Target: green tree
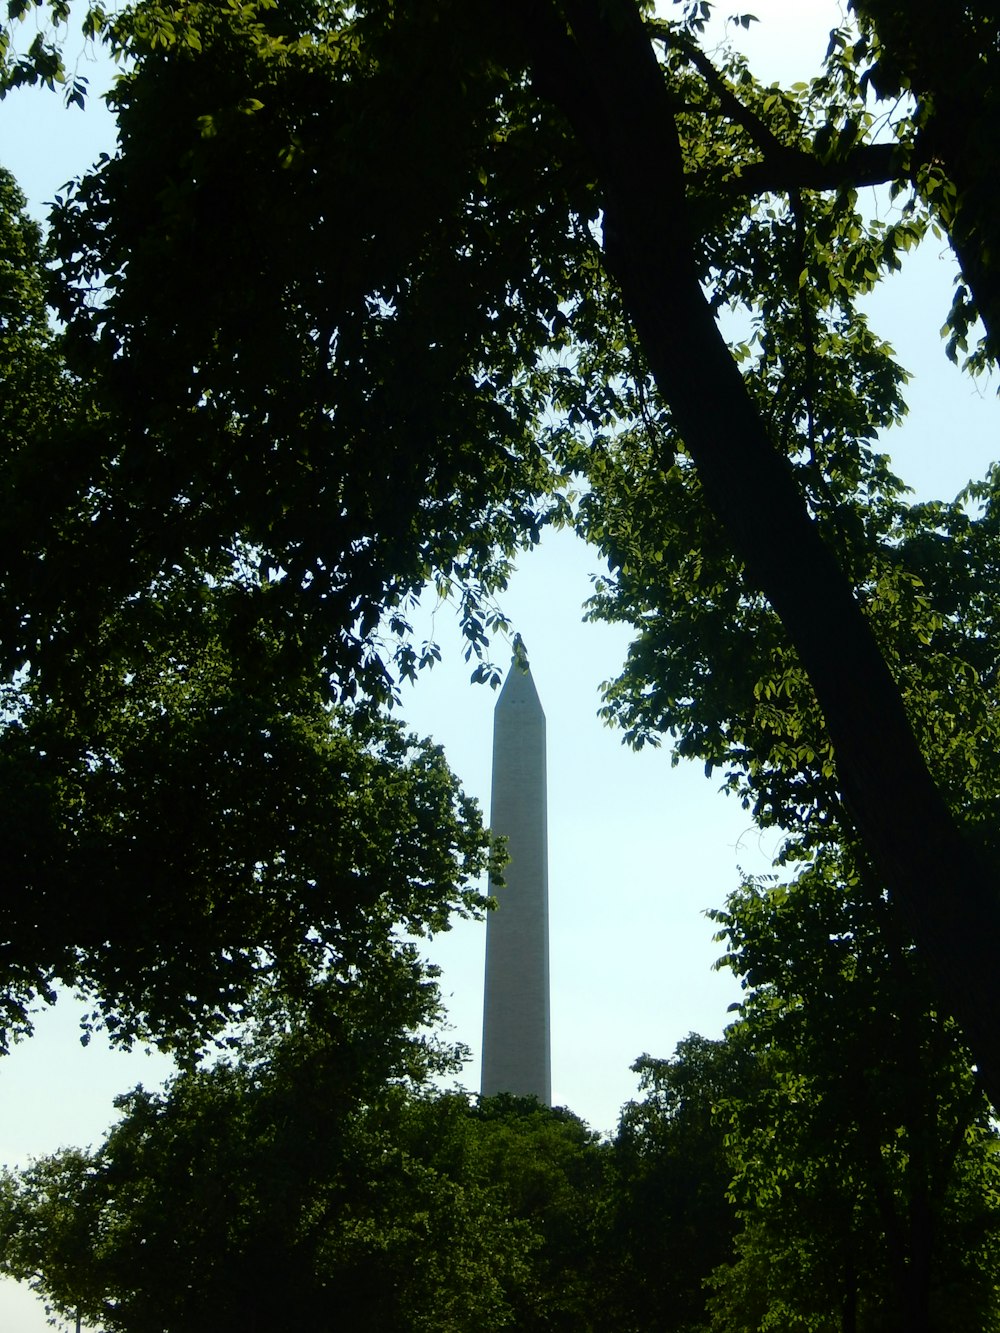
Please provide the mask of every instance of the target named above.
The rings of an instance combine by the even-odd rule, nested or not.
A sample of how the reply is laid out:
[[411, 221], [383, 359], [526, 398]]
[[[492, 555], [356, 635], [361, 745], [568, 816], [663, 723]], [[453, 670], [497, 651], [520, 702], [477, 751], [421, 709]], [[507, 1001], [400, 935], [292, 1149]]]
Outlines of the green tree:
[[[570, 29], [554, 21], [537, 67], [552, 75], [551, 92], [592, 154], [603, 191], [605, 255], [673, 427], [696, 466], [708, 505], [742, 568], [751, 595], [761, 591], [778, 614], [813, 688], [832, 741], [842, 803], [918, 944], [933, 961], [948, 1006], [962, 1018], [995, 1097], [1000, 1089], [997, 1079], [995, 992], [989, 981], [988, 947], [968, 946], [968, 921], [996, 920], [995, 870], [977, 842], [960, 834], [916, 744], [896, 683], [843, 567], [825, 540], [786, 459], [798, 449], [757, 407], [715, 321], [712, 300], [702, 288], [706, 270], [686, 167], [681, 121], [637, 6], [580, 3], [565, 7]], [[770, 175], [770, 189], [787, 193], [793, 218], [806, 188], [848, 188], [860, 180], [850, 160], [865, 122], [855, 103], [844, 117], [839, 99], [851, 75], [839, 64], [824, 133], [808, 134], [808, 119], [776, 93], [757, 116], [732, 81], [706, 79], [708, 89], [753, 143], [753, 155]], [[789, 295], [809, 284], [809, 265], [789, 264], [782, 286]], [[653, 446], [655, 471], [665, 472], [676, 451], [672, 441]], [[800, 386], [799, 420], [811, 421], [808, 368]], [[805, 315], [800, 326], [806, 369], [815, 346]], [[888, 174], [905, 179], [908, 168], [890, 151]], [[959, 899], [939, 892], [941, 884], [960, 881]], [[848, 280], [848, 288], [866, 284], [867, 265]]]
[[943, 24], [937, 7], [927, 3], [902, 4], [889, 0], [858, 0], [854, 5], [867, 39], [859, 44], [858, 57], [865, 67], [865, 76], [883, 99], [906, 94], [915, 99], [914, 120], [917, 127], [917, 186], [939, 216], [961, 265], [964, 284], [958, 284], [950, 317], [949, 354], [966, 351], [968, 335], [978, 314], [986, 329], [982, 348], [972, 355], [974, 366], [996, 361], [1000, 328], [1000, 270], [997, 265], [998, 205], [992, 131], [1000, 98], [1000, 47], [993, 6], [973, 0], [951, 10]]
[[936, 1010], [924, 966], [907, 942], [897, 936], [887, 902], [831, 857], [821, 859], [790, 885], [747, 883], [717, 916], [727, 948], [726, 963], [741, 977], [746, 993], [734, 1032], [767, 1073], [755, 1093], [745, 1090], [721, 1109], [733, 1179], [730, 1191], [744, 1229], [736, 1240], [736, 1257], [713, 1274], [709, 1327], [733, 1333], [776, 1327], [855, 1333], [859, 1330], [982, 1330], [1000, 1326], [996, 1130], [954, 1023]]
[[[96, 618], [94, 652], [68, 651], [62, 667], [74, 685], [65, 689], [31, 648], [9, 653], [0, 741], [0, 771], [6, 796], [0, 816], [7, 890], [0, 915], [3, 944], [0, 1044], [29, 1029], [32, 999], [52, 999], [56, 982], [76, 987], [95, 1002], [93, 1017], [124, 1042], [140, 1034], [189, 1051], [242, 1013], [261, 979], [295, 993], [327, 959], [362, 967], [392, 922], [419, 933], [447, 929], [450, 913], [476, 910], [483, 899], [473, 886], [486, 865], [487, 841], [475, 804], [464, 797], [437, 749], [409, 738], [369, 707], [331, 709], [317, 664], [293, 653], [281, 632], [280, 579], [260, 570], [260, 555], [242, 543], [228, 577], [182, 557], [140, 600]], [[44, 603], [58, 622], [91, 612], [65, 582], [55, 551], [73, 528], [101, 523], [95, 491], [80, 503], [93, 448], [113, 426], [63, 356], [65, 338], [50, 329], [40, 234], [8, 174], [0, 175], [0, 417], [6, 446], [0, 466], [11, 501], [2, 517], [4, 641], [9, 647]], [[245, 614], [241, 576], [269, 603], [259, 616]]]
[[609, 1278], [604, 1296], [609, 1325], [626, 1333], [690, 1333], [704, 1327], [706, 1282], [716, 1268], [731, 1260], [739, 1222], [728, 1195], [734, 1172], [726, 1142], [725, 1107], [753, 1099], [761, 1078], [758, 1056], [732, 1028], [723, 1040], [713, 1041], [693, 1034], [680, 1043], [670, 1060], [642, 1056], [633, 1068], [640, 1074], [640, 1098], [624, 1107], [614, 1142], [613, 1196], [606, 1227]]
[[396, 950], [370, 979], [328, 977], [293, 1011], [277, 1003], [238, 1058], [178, 1075], [160, 1095], [137, 1089], [118, 1100], [122, 1118], [94, 1154], [67, 1150], [4, 1179], [0, 1200], [3, 1272], [32, 1282], [58, 1314], [77, 1311], [110, 1332], [360, 1326], [389, 1330], [592, 1329], [600, 1269], [596, 1230], [608, 1151], [573, 1115], [506, 1097], [471, 1108], [466, 1095], [430, 1093], [426, 1075], [449, 1064], [449, 1054], [412, 1034], [433, 1017], [436, 996], [410, 952]]
[[120, 1119], [94, 1154], [66, 1151], [5, 1178], [0, 1215], [5, 1273], [31, 1282], [63, 1317], [77, 1310], [94, 1326], [125, 1332], [342, 1326], [345, 1321], [401, 1331], [505, 1327], [505, 1287], [524, 1266], [529, 1239], [474, 1182], [452, 1180], [435, 1165], [453, 1115], [446, 1105], [433, 1112], [406, 1088], [452, 1060], [415, 1032], [435, 1017], [437, 996], [412, 951], [396, 946], [362, 977], [348, 973], [320, 980], [294, 1009], [277, 1002], [239, 1057], [177, 1075], [162, 1094], [137, 1089], [119, 1099]]
[[606, 1323], [624, 1330], [675, 1330], [679, 1333], [759, 1333], [766, 1329], [810, 1329], [817, 1333], [890, 1333], [894, 1330], [974, 1330], [995, 1328], [1000, 1318], [996, 1130], [954, 1023], [936, 1012], [926, 972], [911, 946], [899, 938], [885, 898], [869, 894], [830, 857], [811, 867], [790, 884], [748, 881], [715, 916], [728, 951], [721, 961], [739, 975], [746, 994], [737, 1020], [717, 1042], [692, 1035], [666, 1060], [640, 1058], [641, 1096], [624, 1109], [614, 1145], [612, 1182], [602, 1239], [608, 1275], [601, 1292]]
[[[10, 172], [0, 168], [0, 372], [5, 388], [0, 421], [6, 446], [5, 460], [12, 473], [39, 432], [42, 421], [50, 430], [59, 416], [73, 414], [73, 386], [58, 355], [57, 340], [49, 325], [46, 282], [42, 262], [42, 238], [40, 226], [26, 215], [24, 197]], [[6, 513], [5, 524], [10, 525], [17, 516]]]
[[472, 1109], [466, 1133], [468, 1145], [464, 1170], [469, 1177], [495, 1189], [509, 1215], [533, 1237], [528, 1271], [507, 1293], [512, 1314], [510, 1327], [529, 1333], [546, 1330], [578, 1330], [583, 1333], [602, 1328], [607, 1268], [606, 1243], [606, 1208], [614, 1174], [609, 1145], [566, 1108], [547, 1108], [532, 1099], [504, 1095], [482, 1100]]
[[[707, 7], [688, 3], [661, 21], [634, 0], [569, 0], [538, 5], [220, 5], [149, 3], [127, 9], [106, 31], [134, 63], [116, 91], [121, 150], [87, 177], [53, 220], [72, 365], [96, 381], [111, 428], [88, 459], [80, 493], [93, 507], [89, 522], [70, 522], [45, 551], [70, 610], [12, 591], [8, 663], [32, 662], [40, 693], [79, 693], [80, 663], [105, 658], [104, 626], [121, 623], [129, 662], [152, 590], [166, 586], [183, 602], [206, 577], [229, 584], [244, 627], [267, 621], [300, 676], [319, 671], [328, 689], [386, 688], [373, 633], [385, 606], [403, 630], [406, 596], [433, 576], [461, 587], [471, 649], [483, 647], [478, 594], [501, 584], [512, 543], [534, 535], [563, 464], [601, 474], [604, 443], [624, 425], [648, 428], [650, 490], [680, 456], [692, 459], [712, 527], [749, 602], [773, 607], [825, 724], [820, 742], [840, 819], [856, 833], [971, 1039], [984, 1076], [1000, 1101], [1000, 999], [988, 981], [1000, 918], [992, 850], [937, 785], [907, 714], [894, 655], [868, 614], [871, 598], [851, 564], [849, 527], [870, 480], [857, 449], [827, 453], [820, 398], [836, 399], [833, 369], [859, 347], [870, 378], [849, 380], [870, 419], [895, 413], [898, 375], [878, 357], [851, 305], [920, 233], [922, 218], [875, 234], [858, 227], [851, 194], [858, 185], [886, 180], [922, 194], [957, 233], [975, 215], [927, 175], [921, 126], [901, 115], [895, 143], [875, 144], [864, 98], [869, 50], [836, 33], [827, 70], [809, 88], [761, 89], [738, 61], [711, 63], [696, 45]], [[715, 314], [732, 303], [760, 323], [754, 343], [727, 347]], [[990, 51], [995, 29], [964, 25], [965, 10], [950, 29], [959, 50]], [[779, 414], [758, 391], [779, 363], [788, 385]], [[10, 77], [53, 77], [44, 43]], [[404, 644], [398, 664], [409, 671], [423, 654]], [[107, 299], [82, 299], [96, 282]]]
[[243, 1013], [258, 984], [269, 979], [294, 994], [328, 958], [362, 967], [392, 923], [422, 935], [448, 929], [450, 915], [478, 910], [484, 900], [475, 884], [486, 863], [488, 841], [475, 804], [463, 796], [438, 749], [371, 714], [331, 713], [319, 699], [260, 698], [248, 693], [223, 656], [209, 651], [194, 667], [189, 657], [132, 704], [133, 678], [124, 690], [129, 725], [76, 731], [61, 708], [34, 708], [31, 718], [8, 725], [0, 750], [6, 780], [19, 795], [5, 807], [2, 822], [11, 892], [4, 909], [8, 958], [4, 1016], [7, 1035], [29, 1030], [28, 1008], [33, 994], [49, 997], [55, 980], [74, 986], [95, 1001], [94, 1016], [121, 1042], [143, 1034], [167, 1048], [189, 1051]]

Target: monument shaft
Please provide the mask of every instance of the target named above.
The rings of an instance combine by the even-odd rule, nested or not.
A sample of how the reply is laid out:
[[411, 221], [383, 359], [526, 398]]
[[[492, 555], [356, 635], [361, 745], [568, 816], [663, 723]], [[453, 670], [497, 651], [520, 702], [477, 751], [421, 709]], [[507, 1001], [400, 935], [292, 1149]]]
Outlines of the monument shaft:
[[535, 1096], [546, 1105], [551, 1104], [545, 718], [532, 677], [522, 656], [517, 652], [495, 707], [491, 811], [491, 832], [506, 839], [510, 859], [503, 872], [504, 886], [494, 889], [499, 907], [488, 915], [481, 1093], [486, 1097], [502, 1092]]

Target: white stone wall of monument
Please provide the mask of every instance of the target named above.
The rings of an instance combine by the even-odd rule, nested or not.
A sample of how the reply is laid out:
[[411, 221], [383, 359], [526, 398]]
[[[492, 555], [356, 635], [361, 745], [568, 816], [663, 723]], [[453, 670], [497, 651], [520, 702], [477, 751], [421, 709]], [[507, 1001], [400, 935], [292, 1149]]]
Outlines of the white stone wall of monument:
[[490, 885], [499, 907], [488, 915], [481, 1090], [484, 1097], [503, 1092], [534, 1096], [548, 1106], [551, 1102], [549, 978], [546, 747], [545, 716], [523, 652], [518, 646], [495, 708], [491, 808], [491, 830], [506, 838], [509, 861], [503, 872], [503, 886]]

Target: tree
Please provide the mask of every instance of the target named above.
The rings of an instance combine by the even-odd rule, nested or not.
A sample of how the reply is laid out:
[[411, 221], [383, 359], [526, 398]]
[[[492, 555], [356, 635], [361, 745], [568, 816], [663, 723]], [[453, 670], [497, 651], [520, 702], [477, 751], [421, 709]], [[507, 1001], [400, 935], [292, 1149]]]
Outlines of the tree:
[[[301, 296], [331, 233], [309, 240], [298, 276], [266, 267], [275, 282], [255, 288], [253, 332], [229, 292], [182, 345], [148, 310], [125, 346], [82, 336], [77, 317], [55, 338], [41, 296], [49, 287], [36, 234], [7, 190], [10, 293], [50, 367], [51, 393], [20, 351], [6, 359], [8, 401], [25, 429], [11, 433], [4, 468], [13, 501], [6, 512], [0, 642], [8, 688], [0, 757], [11, 798], [4, 810], [9, 880], [3, 969], [8, 1033], [26, 1029], [29, 1000], [62, 980], [92, 996], [103, 1020], [124, 1041], [142, 1030], [169, 1044], [197, 1042], [240, 1012], [260, 974], [274, 967], [291, 987], [324, 949], [361, 949], [372, 908], [411, 929], [443, 929], [450, 908], [471, 909], [477, 896], [468, 888], [486, 862], [479, 820], [430, 746], [413, 747], [369, 707], [386, 689], [380, 642], [403, 629], [405, 601], [433, 573], [447, 581], [464, 561], [488, 586], [493, 564], [531, 524], [550, 470], [531, 434], [540, 385], [514, 387], [504, 408], [490, 386], [473, 384], [452, 332], [462, 311], [440, 305], [450, 274], [424, 274], [428, 290], [413, 293], [443, 320], [419, 358], [389, 334], [389, 318], [367, 327], [369, 283], [392, 278], [400, 256], [374, 243], [342, 293], [355, 327], [338, 329], [341, 363], [331, 374], [301, 354], [326, 317]], [[260, 196], [259, 233], [242, 220], [250, 248], [299, 210], [281, 168]], [[308, 59], [290, 70], [291, 93], [321, 101], [340, 78], [331, 59], [311, 79]], [[235, 10], [221, 15], [220, 55], [253, 50], [256, 27]], [[164, 73], [156, 102], [187, 131], [173, 99], [193, 96], [183, 62]], [[184, 378], [229, 364], [229, 388], [203, 381], [188, 406], [166, 406]], [[524, 436], [520, 453], [471, 449], [497, 423]], [[305, 241], [318, 209], [339, 218], [326, 184], [301, 216], [298, 239]], [[154, 174], [157, 145], [136, 131], [130, 164]], [[127, 240], [129, 269], [161, 263], [133, 234]], [[520, 338], [522, 315], [497, 323], [496, 342]], [[484, 628], [470, 594], [466, 629], [478, 649]], [[451, 433], [446, 451], [422, 450], [443, 420]], [[202, 292], [212, 291], [219, 252], [197, 276]], [[363, 689], [367, 699], [351, 712], [330, 710]], [[347, 112], [373, 126], [365, 95]], [[418, 654], [404, 642], [401, 668], [412, 671]], [[416, 216], [418, 241], [438, 221]], [[482, 514], [482, 535], [465, 524], [472, 511]], [[64, 412], [67, 395], [82, 400], [79, 412]], [[237, 220], [219, 215], [221, 235]], [[444, 105], [447, 125], [464, 124]]]
[[[25, 200], [10, 172], [0, 169], [0, 370], [5, 386], [2, 426], [8, 454], [16, 456], [23, 451], [43, 419], [50, 428], [57, 413], [73, 414], [72, 385], [57, 353], [55, 337], [48, 324], [47, 287], [42, 262], [42, 229], [24, 213]], [[14, 516], [7, 514], [4, 519], [9, 525]]]
[[669, 1060], [640, 1058], [641, 1096], [624, 1108], [616, 1138], [603, 1244], [609, 1273], [601, 1293], [606, 1322], [624, 1330], [675, 1330], [679, 1333], [755, 1333], [777, 1327], [840, 1333], [993, 1328], [1000, 1317], [997, 1289], [996, 1128], [954, 1023], [936, 1011], [926, 971], [911, 945], [898, 936], [889, 906], [832, 857], [819, 860], [790, 883], [748, 880], [715, 915], [727, 952], [721, 961], [739, 976], [745, 992], [737, 1018], [718, 1042], [691, 1035]]
[[899, 5], [890, 0], [858, 0], [854, 6], [872, 49], [861, 51], [871, 62], [865, 75], [883, 99], [906, 93], [914, 96], [919, 164], [918, 187], [942, 220], [961, 265], [964, 284], [958, 286], [950, 318], [949, 354], [966, 351], [968, 335], [978, 314], [986, 327], [983, 346], [972, 362], [980, 366], [996, 360], [1000, 322], [1000, 284], [996, 262], [997, 206], [991, 127], [995, 122], [1000, 54], [995, 13], [987, 3], [965, 3], [942, 25], [934, 5]]
[[27, 1011], [33, 993], [48, 997], [55, 978], [94, 998], [94, 1016], [121, 1042], [142, 1034], [169, 1049], [189, 1052], [241, 1014], [259, 983], [269, 979], [294, 993], [325, 959], [363, 967], [390, 924], [425, 934], [447, 929], [451, 913], [467, 914], [483, 904], [475, 883], [486, 864], [488, 841], [474, 803], [463, 797], [439, 750], [371, 714], [331, 714], [319, 700], [262, 699], [247, 692], [211, 643], [200, 662], [179, 662], [134, 709], [127, 727], [82, 733], [66, 725], [66, 712], [54, 706], [6, 729], [1, 762], [19, 799], [4, 808], [10, 894], [5, 910], [8, 974], [4, 1018], [7, 1035], [30, 1029]]
[[179, 1074], [160, 1095], [137, 1089], [118, 1100], [122, 1117], [94, 1154], [67, 1150], [2, 1180], [0, 1215], [4, 1272], [31, 1281], [59, 1314], [76, 1310], [111, 1333], [204, 1329], [339, 1328], [346, 1322], [387, 1330], [595, 1328], [590, 1312], [599, 1269], [595, 1230], [608, 1152], [575, 1116], [506, 1097], [471, 1108], [466, 1095], [431, 1092], [426, 1076], [453, 1063], [453, 1055], [414, 1034], [435, 1017], [436, 998], [411, 950], [395, 949], [377, 974], [322, 978], [299, 1006], [273, 1002], [257, 1014], [257, 1032], [235, 1058]]
[[511, 1312], [511, 1326], [528, 1333], [537, 1330], [596, 1330], [604, 1326], [604, 1295], [607, 1282], [606, 1211], [614, 1174], [610, 1147], [567, 1108], [542, 1106], [535, 1099], [502, 1095], [482, 1100], [472, 1109], [466, 1132], [466, 1146], [458, 1175], [494, 1187], [509, 1216], [534, 1238], [526, 1272], [506, 1290]]
[[[1000, 1093], [996, 1043], [998, 998], [989, 980], [988, 949], [969, 944], [968, 921], [998, 923], [994, 865], [974, 842], [959, 832], [916, 744], [895, 682], [847, 579], [812, 520], [792, 474], [750, 396], [714, 319], [711, 301], [703, 294], [681, 143], [669, 92], [637, 7], [623, 3], [608, 11], [593, 3], [568, 6], [572, 34], [553, 24], [537, 66], [551, 77], [551, 92], [596, 160], [605, 211], [605, 250], [650, 369], [678, 434], [696, 464], [707, 503], [721, 524], [751, 588], [763, 593], [779, 616], [810, 680], [834, 747], [838, 784], [845, 808], [914, 937], [934, 965], [947, 1003], [964, 1024], [993, 1095]], [[830, 147], [838, 184], [850, 183], [853, 174], [847, 162], [857, 131], [833, 138]], [[766, 127], [762, 139], [780, 175], [782, 138]], [[963, 886], [957, 895], [942, 895], [940, 885], [957, 880]], [[655, 459], [664, 471], [671, 457], [661, 446]]]
[[273, 1005], [254, 1041], [235, 1059], [179, 1074], [160, 1095], [137, 1089], [118, 1100], [122, 1117], [95, 1154], [66, 1151], [5, 1179], [2, 1210], [5, 1272], [32, 1282], [59, 1314], [79, 1310], [86, 1320], [109, 1330], [265, 1329], [281, 1323], [328, 1329], [357, 1318], [386, 1329], [502, 1327], [506, 1271], [522, 1267], [526, 1239], [473, 1184], [451, 1182], [433, 1162], [451, 1120], [446, 1105], [438, 1121], [404, 1085], [453, 1062], [414, 1033], [435, 1016], [436, 996], [411, 948], [388, 952], [377, 976], [332, 975], [317, 983], [300, 1006]]
[[[363, 968], [391, 925], [422, 933], [447, 929], [450, 913], [476, 911], [483, 900], [474, 884], [486, 865], [487, 841], [475, 804], [464, 797], [437, 748], [413, 740], [370, 708], [331, 710], [315, 669], [297, 675], [268, 613], [248, 624], [235, 582], [176, 567], [137, 605], [119, 608], [100, 622], [99, 645], [69, 693], [38, 662], [9, 660], [0, 751], [5, 797], [1, 818], [7, 886], [3, 907], [2, 1043], [30, 1028], [29, 1005], [61, 980], [90, 996], [113, 1037], [126, 1042], [140, 1033], [189, 1052], [242, 1013], [262, 978], [294, 994], [325, 960]], [[40, 236], [9, 176], [0, 176], [0, 295], [4, 303], [0, 347], [5, 484], [17, 501], [4, 509], [1, 543], [5, 564], [6, 644], [44, 603], [73, 618], [60, 571], [47, 559], [65, 528], [97, 519], [88, 505], [72, 513], [89, 444], [109, 427], [81, 378], [69, 372], [47, 316]], [[243, 548], [240, 558], [251, 568], [256, 555]]]
[[[95, 653], [108, 617], [132, 619], [157, 584], [187, 567], [233, 582], [246, 618], [256, 624], [266, 599], [286, 650], [341, 690], [383, 680], [370, 654], [378, 607], [396, 606], [426, 577], [464, 580], [467, 633], [480, 646], [476, 591], [503, 580], [502, 552], [539, 523], [538, 497], [558, 476], [540, 438], [580, 464], [581, 445], [619, 425], [658, 419], [649, 458], [653, 479], [683, 450], [696, 464], [703, 495], [752, 597], [767, 598], [809, 680], [833, 750], [839, 814], [848, 818], [971, 1039], [985, 1080], [1000, 1099], [999, 1021], [988, 941], [1000, 925], [993, 856], [942, 797], [915, 737], [888, 657], [791, 461], [813, 440], [811, 396], [824, 331], [812, 301], [819, 280], [849, 303], [914, 237], [910, 228], [858, 247], [837, 208], [860, 183], [916, 180], [946, 226], [974, 216], [929, 187], [920, 135], [903, 118], [895, 145], [866, 143], [865, 78], [841, 34], [826, 73], [804, 97], [758, 89], [742, 69], [713, 67], [695, 45], [705, 7], [687, 4], [679, 21], [655, 21], [633, 0], [519, 6], [285, 7], [144, 4], [126, 12], [108, 31], [137, 64], [117, 90], [123, 150], [87, 179], [54, 221], [66, 281], [61, 298], [75, 367], [96, 378], [114, 427], [86, 477], [97, 515], [46, 551], [51, 569], [96, 571], [100, 597], [73, 596], [73, 616], [18, 619], [9, 657], [75, 689], [63, 664]], [[766, 420], [715, 320], [747, 253], [732, 241], [770, 228], [763, 194], [783, 195], [791, 242], [778, 267], [754, 272], [754, 310], [798, 311], [797, 409], [789, 420]], [[185, 304], [164, 269], [197, 281], [206, 301]], [[254, 576], [233, 575], [241, 542], [262, 559]], [[92, 282], [107, 284], [104, 303], [80, 301]], [[970, 50], [990, 49], [992, 29], [977, 29]], [[220, 255], [235, 263], [229, 281], [215, 283]], [[127, 483], [141, 459], [146, 480], [140, 492]], [[817, 192], [834, 205], [807, 209]], [[404, 670], [421, 655], [402, 649]]]
[[608, 1324], [625, 1333], [642, 1330], [683, 1333], [704, 1327], [705, 1285], [715, 1269], [731, 1260], [739, 1223], [729, 1196], [734, 1171], [726, 1143], [725, 1107], [753, 1100], [761, 1079], [757, 1057], [731, 1029], [723, 1040], [712, 1041], [693, 1034], [680, 1043], [670, 1060], [642, 1056], [633, 1067], [640, 1075], [640, 1099], [624, 1106], [614, 1142], [613, 1191], [605, 1238], [610, 1274], [605, 1295]]
[[730, 1192], [743, 1225], [734, 1258], [713, 1274], [709, 1327], [732, 1332], [774, 1327], [841, 1331], [986, 1329], [998, 1326], [997, 1136], [953, 1021], [936, 1011], [925, 968], [907, 941], [897, 936], [887, 902], [831, 857], [820, 860], [789, 885], [747, 882], [717, 917], [727, 946], [726, 962], [741, 978], [746, 993], [734, 1033], [767, 1072], [755, 1090], [744, 1089], [720, 1108], [733, 1177]]

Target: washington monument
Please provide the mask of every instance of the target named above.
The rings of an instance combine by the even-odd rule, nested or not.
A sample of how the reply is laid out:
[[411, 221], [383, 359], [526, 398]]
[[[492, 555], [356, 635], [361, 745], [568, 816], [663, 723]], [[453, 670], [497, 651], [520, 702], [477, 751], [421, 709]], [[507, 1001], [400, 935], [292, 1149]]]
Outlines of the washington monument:
[[512, 663], [495, 708], [492, 776], [491, 831], [506, 839], [509, 861], [503, 871], [504, 885], [495, 891], [499, 907], [488, 915], [481, 1093], [487, 1097], [502, 1092], [536, 1096], [543, 1104], [551, 1105], [545, 718], [520, 640], [516, 637]]

